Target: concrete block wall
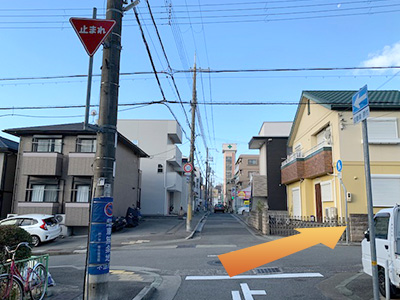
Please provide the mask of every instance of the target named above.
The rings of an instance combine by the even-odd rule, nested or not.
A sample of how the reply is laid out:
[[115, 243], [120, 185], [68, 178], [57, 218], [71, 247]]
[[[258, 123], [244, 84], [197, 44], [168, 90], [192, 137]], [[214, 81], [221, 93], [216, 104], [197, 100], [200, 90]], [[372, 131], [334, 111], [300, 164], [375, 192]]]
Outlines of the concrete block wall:
[[355, 242], [361, 242], [361, 241], [364, 237], [364, 233], [368, 228], [368, 215], [366, 214], [350, 214], [349, 218], [350, 236], [350, 241]]

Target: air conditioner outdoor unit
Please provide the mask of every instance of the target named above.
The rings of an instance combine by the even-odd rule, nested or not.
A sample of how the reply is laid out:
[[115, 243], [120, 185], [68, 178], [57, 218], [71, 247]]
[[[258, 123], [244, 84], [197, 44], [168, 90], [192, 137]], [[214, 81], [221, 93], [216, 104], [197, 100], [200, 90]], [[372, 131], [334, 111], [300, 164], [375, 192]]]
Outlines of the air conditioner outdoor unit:
[[65, 225], [65, 214], [56, 214], [55, 217], [60, 226], [62, 230], [61, 231], [61, 236], [70, 236], [72, 229]]
[[336, 219], [337, 217], [337, 208], [335, 207], [327, 207], [329, 208], [325, 208], [325, 214], [328, 219]]

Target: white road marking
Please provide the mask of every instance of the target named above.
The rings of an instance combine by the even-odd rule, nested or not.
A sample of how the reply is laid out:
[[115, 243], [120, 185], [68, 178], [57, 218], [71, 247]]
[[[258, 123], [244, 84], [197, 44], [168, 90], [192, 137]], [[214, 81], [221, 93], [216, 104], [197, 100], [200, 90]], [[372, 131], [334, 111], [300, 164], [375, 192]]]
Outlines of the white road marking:
[[317, 278], [324, 277], [322, 274], [318, 273], [288, 273], [284, 274], [280, 274], [262, 275], [239, 275], [232, 277], [227, 276], [229, 275], [217, 276], [186, 276], [185, 280], [219, 280], [252, 279], [275, 279], [296, 278]]
[[208, 255], [206, 256], [211, 258], [214, 257], [218, 257], [218, 255]]
[[250, 290], [249, 286], [245, 283], [242, 283], [240, 284], [244, 297], [245, 300], [254, 300], [253, 295], [266, 295], [266, 291], [264, 290]]
[[233, 291], [231, 292], [232, 294], [232, 300], [242, 300], [240, 294], [240, 292], [238, 291]]
[[236, 249], [237, 245], [230, 244], [226, 244], [224, 245], [196, 245], [196, 248], [224, 248], [235, 247]]

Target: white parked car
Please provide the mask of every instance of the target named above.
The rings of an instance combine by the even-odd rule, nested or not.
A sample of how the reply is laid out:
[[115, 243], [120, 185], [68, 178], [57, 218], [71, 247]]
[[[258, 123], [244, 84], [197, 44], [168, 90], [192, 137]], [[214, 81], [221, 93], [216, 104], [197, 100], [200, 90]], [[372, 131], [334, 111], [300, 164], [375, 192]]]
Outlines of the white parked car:
[[61, 232], [61, 228], [54, 216], [50, 215], [38, 214], [27, 214], [25, 215], [20, 215], [8, 218], [0, 221], [0, 226], [5, 225], [15, 225], [20, 227], [28, 232], [32, 237], [32, 245], [37, 246], [42, 242], [54, 240], [59, 236]]
[[236, 213], [240, 214], [244, 214], [244, 212], [249, 212], [249, 206], [243, 206], [239, 208], [238, 207], [238, 212]]

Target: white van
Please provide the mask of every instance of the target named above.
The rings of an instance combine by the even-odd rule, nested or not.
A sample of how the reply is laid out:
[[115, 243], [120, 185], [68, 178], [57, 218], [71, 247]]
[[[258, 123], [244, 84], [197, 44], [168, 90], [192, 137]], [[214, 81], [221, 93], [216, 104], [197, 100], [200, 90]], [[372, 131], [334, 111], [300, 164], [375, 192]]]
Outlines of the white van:
[[[385, 272], [386, 260], [389, 264], [390, 293], [391, 298], [400, 295], [400, 214], [400, 206], [394, 206], [396, 207], [381, 210], [374, 216], [376, 248], [378, 271], [379, 290], [382, 295], [385, 296]], [[362, 248], [362, 259], [363, 271], [371, 276], [372, 274], [370, 244], [369, 230], [368, 229], [361, 244]]]

